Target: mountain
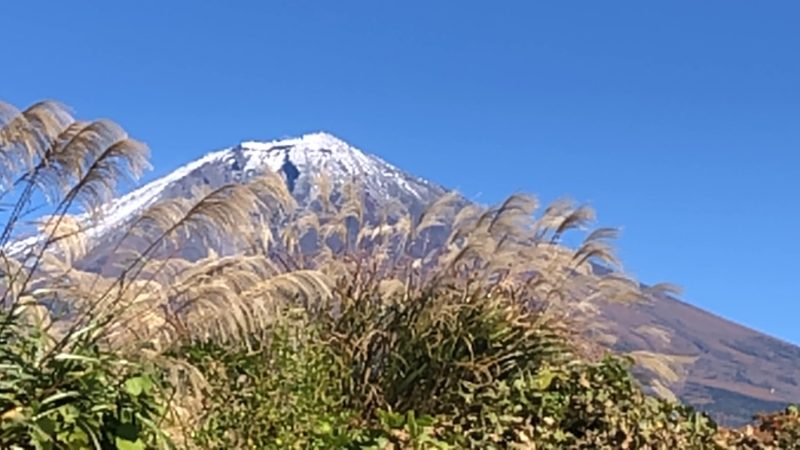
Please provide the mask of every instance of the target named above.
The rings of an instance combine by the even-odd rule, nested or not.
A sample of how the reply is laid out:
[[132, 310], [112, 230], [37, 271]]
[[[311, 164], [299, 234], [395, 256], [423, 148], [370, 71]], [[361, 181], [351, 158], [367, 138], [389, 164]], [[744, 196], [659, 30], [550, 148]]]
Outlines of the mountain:
[[[101, 244], [114, 242], [130, 222], [144, 209], [166, 199], [189, 196], [197, 188], [205, 186], [213, 188], [245, 180], [255, 175], [269, 171], [280, 173], [286, 180], [288, 187], [300, 206], [309, 206], [311, 190], [319, 174], [324, 173], [331, 179], [333, 197], [340, 193], [344, 184], [355, 179], [363, 190], [365, 209], [368, 215], [389, 202], [400, 202], [413, 214], [418, 213], [427, 205], [447, 192], [443, 187], [406, 173], [377, 157], [365, 153], [330, 134], [319, 132], [292, 138], [262, 142], [246, 141], [234, 146], [209, 153], [111, 202], [93, 219], [86, 233], [97, 245], [94, 252], [78, 265], [84, 269], [99, 270], [107, 266], [108, 247]], [[13, 242], [8, 248], [9, 254], [23, 252], [41, 238], [35, 234], [30, 237]], [[181, 254], [190, 258], [204, 251], [184, 242], [184, 246], [189, 248]]]
[[629, 306], [607, 305], [601, 313], [613, 325], [613, 333], [617, 336], [616, 349], [622, 351], [643, 351], [674, 355], [685, 363], [677, 371], [678, 379], [668, 387], [683, 401], [709, 413], [721, 424], [739, 426], [749, 421], [755, 413], [777, 410], [800, 400], [800, 347], [788, 343], [732, 322], [686, 303], [667, 296], [659, 296], [646, 303]]
[[[247, 141], [235, 146], [210, 153], [177, 169], [171, 173], [119, 198], [106, 207], [99, 222], [93, 225], [89, 233], [91, 237], [101, 239], [121, 228], [133, 218], [135, 213], [164, 199], [187, 195], [198, 186], [205, 185], [216, 187], [243, 180], [265, 171], [281, 172], [286, 179], [289, 189], [301, 206], [308, 203], [310, 191], [317, 175], [324, 172], [330, 176], [335, 191], [347, 181], [355, 178], [364, 191], [368, 208], [379, 206], [390, 200], [401, 202], [413, 212], [419, 211], [428, 203], [446, 193], [446, 189], [433, 183], [406, 173], [375, 156], [369, 155], [328, 133], [311, 133], [300, 137], [264, 142]], [[21, 241], [15, 245], [26, 246], [30, 241]]]
[[[668, 296], [661, 296], [634, 306], [607, 306], [602, 313], [616, 339], [615, 348], [642, 357], [654, 353], [671, 355], [670, 376], [662, 376], [664, 384], [686, 402], [709, 412], [724, 424], [735, 425], [748, 421], [757, 411], [778, 409], [789, 402], [800, 402], [800, 348], [731, 322]], [[324, 171], [330, 175], [335, 191], [354, 177], [364, 189], [368, 213], [389, 202], [401, 202], [413, 212], [446, 193], [446, 188], [406, 173], [375, 156], [367, 154], [330, 134], [315, 133], [299, 137], [265, 142], [247, 142], [209, 154], [112, 202], [107, 208], [101, 222], [90, 232], [96, 240], [109, 239], [135, 216], [136, 212], [161, 200], [186, 195], [200, 185], [218, 186], [242, 180], [265, 171], [281, 172], [300, 206], [309, 206], [310, 192], [317, 175]], [[643, 371], [641, 377], [653, 376]]]

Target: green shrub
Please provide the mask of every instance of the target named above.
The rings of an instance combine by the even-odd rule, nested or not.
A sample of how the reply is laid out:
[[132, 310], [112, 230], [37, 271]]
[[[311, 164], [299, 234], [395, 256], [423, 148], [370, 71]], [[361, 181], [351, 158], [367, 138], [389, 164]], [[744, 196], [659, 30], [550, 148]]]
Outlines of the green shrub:
[[410, 299], [403, 307], [365, 300], [345, 302], [341, 314], [329, 317], [327, 322], [316, 319], [277, 327], [264, 339], [251, 342], [254, 349], [230, 348], [208, 343], [187, 347], [190, 361], [202, 370], [212, 385], [203, 428], [195, 435], [195, 443], [204, 448], [505, 448], [512, 444], [535, 444], [537, 448], [713, 448], [716, 426], [707, 417], [688, 408], [645, 395], [629, 372], [629, 361], [610, 357], [596, 363], [583, 362], [568, 351], [570, 344], [536, 320], [537, 316], [499, 297], [478, 297], [465, 301], [444, 295], [431, 299]]
[[737, 430], [724, 430], [720, 435], [719, 439], [727, 448], [769, 450], [773, 449], [792, 450], [800, 450], [800, 407], [794, 405], [787, 407], [784, 411], [768, 414], [762, 414], [756, 418], [754, 425], [750, 425]]
[[159, 427], [165, 412], [165, 403], [157, 384], [157, 373], [145, 367], [100, 349], [94, 341], [91, 328], [86, 328], [65, 338], [61, 345], [57, 345], [35, 326], [14, 317], [4, 316], [5, 325], [0, 330], [0, 448], [71, 449], [91, 448], [129, 450], [149, 448], [167, 448], [171, 444]]
[[344, 407], [344, 398], [340, 387], [341, 371], [332, 353], [320, 340], [312, 328], [282, 327], [273, 332], [267, 340], [250, 349], [228, 348], [209, 342], [192, 345], [184, 350], [188, 360], [202, 371], [210, 383], [203, 426], [193, 435], [195, 443], [203, 448], [257, 448], [270, 449], [293, 448], [339, 448], [352, 442], [356, 413]]
[[584, 448], [612, 449], [623, 448], [707, 448], [712, 444], [716, 427], [708, 418], [685, 407], [647, 396], [642, 392], [629, 372], [627, 362], [617, 358], [609, 357], [597, 363], [575, 363], [561, 366], [545, 367], [538, 371], [521, 374], [513, 379], [499, 381], [487, 386], [468, 386], [463, 394], [467, 399], [468, 409], [451, 413], [447, 431], [466, 448], [504, 448], [508, 442], [533, 443], [541, 449]]

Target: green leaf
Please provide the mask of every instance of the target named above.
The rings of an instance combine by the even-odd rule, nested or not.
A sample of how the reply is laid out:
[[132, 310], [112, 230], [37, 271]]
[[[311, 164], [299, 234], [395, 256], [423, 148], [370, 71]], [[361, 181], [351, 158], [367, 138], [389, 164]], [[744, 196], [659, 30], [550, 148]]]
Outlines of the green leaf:
[[132, 396], [137, 397], [143, 393], [147, 393], [150, 389], [152, 387], [152, 383], [149, 378], [142, 376], [138, 376], [126, 380], [124, 385], [126, 392]]
[[60, 392], [50, 396], [43, 400], [42, 399], [41, 405], [43, 406], [48, 404], [54, 402], [68, 398], [75, 397], [81, 395], [77, 392], [73, 391], [66, 392]]
[[536, 376], [534, 380], [535, 387], [539, 390], [545, 390], [550, 387], [551, 384], [556, 375], [555, 373], [547, 369], [542, 369]]
[[385, 411], [379, 411], [378, 414], [383, 424], [391, 429], [399, 429], [404, 427], [405, 421], [405, 417], [401, 414], [393, 412]]
[[59, 438], [64, 442], [65, 442], [70, 450], [73, 450], [90, 448], [90, 439], [84, 430], [79, 428], [75, 428], [70, 430], [69, 432], [60, 433]]
[[43, 417], [36, 422], [40, 430], [47, 435], [50, 436], [54, 433], [56, 424], [53, 420], [48, 417]]
[[58, 361], [78, 361], [94, 363], [100, 363], [101, 361], [97, 358], [80, 355], [65, 353], [61, 353], [54, 356], [54, 359]]
[[122, 439], [130, 441], [137, 441], [139, 433], [139, 429], [134, 424], [128, 423], [119, 424], [116, 428], [116, 436]]
[[416, 422], [419, 426], [424, 427], [430, 427], [434, 425], [435, 421], [434, 417], [433, 417], [429, 415], [421, 415], [423, 416], [416, 417]]
[[320, 435], [331, 435], [333, 432], [333, 428], [329, 422], [322, 420], [324, 421], [319, 421], [315, 429], [314, 430], [315, 434]]
[[123, 438], [117, 437], [115, 440], [117, 450], [144, 450], [145, 447], [141, 440], [131, 441]]

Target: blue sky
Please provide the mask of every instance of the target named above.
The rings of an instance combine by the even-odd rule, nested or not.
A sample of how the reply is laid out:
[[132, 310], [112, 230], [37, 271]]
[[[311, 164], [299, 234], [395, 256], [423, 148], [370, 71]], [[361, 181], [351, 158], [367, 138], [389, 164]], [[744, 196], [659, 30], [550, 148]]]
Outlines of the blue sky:
[[0, 99], [22, 106], [44, 98], [62, 99], [84, 118], [111, 117], [152, 147], [156, 177], [208, 151], [249, 139], [266, 139], [324, 129], [413, 173], [435, 180], [486, 203], [516, 191], [536, 192], [545, 202], [565, 195], [594, 205], [601, 225], [623, 227], [619, 250], [627, 269], [647, 282], [670, 281], [685, 287], [685, 300], [721, 315], [800, 344], [800, 295], [797, 287], [800, 175], [800, 4], [795, 1], [562, 1], [554, 2], [288, 1], [228, 2], [166, 1], [92, 2], [8, 2], [0, 8], [1, 58]]

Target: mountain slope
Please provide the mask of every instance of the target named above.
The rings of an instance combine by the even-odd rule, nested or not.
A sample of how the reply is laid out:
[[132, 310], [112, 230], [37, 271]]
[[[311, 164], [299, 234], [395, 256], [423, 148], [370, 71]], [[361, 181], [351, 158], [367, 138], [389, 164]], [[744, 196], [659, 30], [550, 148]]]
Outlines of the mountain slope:
[[[684, 401], [710, 413], [722, 424], [739, 425], [749, 421], [755, 413], [782, 408], [788, 402], [800, 402], [800, 348], [719, 317], [688, 304], [669, 297], [659, 297], [646, 304], [629, 306], [607, 305], [602, 314], [614, 325], [614, 333], [618, 338], [616, 349], [623, 351], [650, 351], [688, 357], [694, 361], [684, 366], [681, 379], [671, 387]], [[653, 328], [663, 330], [669, 334], [669, 339], [662, 339], [652, 333]]]
[[[725, 424], [740, 424], [760, 410], [776, 409], [786, 403], [800, 401], [800, 348], [738, 325], [669, 297], [659, 297], [646, 304], [627, 306], [610, 305], [602, 312], [617, 340], [614, 345], [620, 350], [646, 356], [650, 352], [674, 355], [674, 378], [665, 381], [669, 388], [685, 401], [710, 412]], [[301, 206], [309, 206], [311, 190], [318, 175], [324, 171], [330, 175], [334, 192], [354, 177], [363, 187], [369, 213], [391, 202], [400, 202], [413, 212], [418, 212], [428, 203], [445, 194], [447, 190], [433, 183], [413, 176], [326, 133], [315, 133], [296, 138], [263, 142], [247, 142], [209, 154], [112, 202], [101, 220], [90, 232], [98, 241], [109, 240], [142, 209], [160, 200], [186, 195], [198, 186], [207, 185], [213, 187], [242, 180], [266, 171], [282, 172], [290, 190]], [[94, 261], [95, 268], [103, 261]]]
[[97, 237], [119, 228], [132, 218], [133, 214], [163, 199], [186, 195], [197, 186], [206, 185], [217, 187], [230, 182], [240, 181], [266, 171], [281, 172], [286, 179], [290, 190], [301, 205], [307, 204], [311, 188], [317, 175], [324, 172], [331, 177], [334, 191], [349, 180], [356, 179], [363, 188], [368, 202], [372, 206], [381, 205], [390, 200], [401, 202], [413, 211], [419, 211], [422, 207], [445, 193], [445, 189], [428, 181], [408, 174], [375, 156], [366, 154], [360, 150], [327, 133], [312, 133], [300, 137], [266, 142], [243, 142], [236, 146], [210, 153], [114, 201], [101, 216], [101, 222], [95, 225], [92, 232]]

